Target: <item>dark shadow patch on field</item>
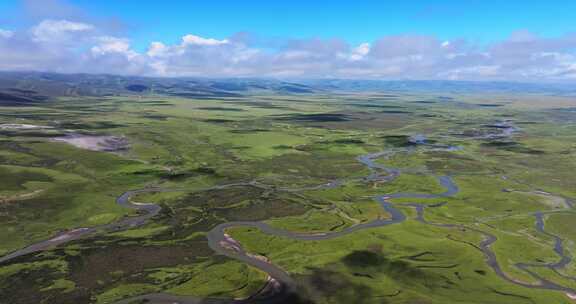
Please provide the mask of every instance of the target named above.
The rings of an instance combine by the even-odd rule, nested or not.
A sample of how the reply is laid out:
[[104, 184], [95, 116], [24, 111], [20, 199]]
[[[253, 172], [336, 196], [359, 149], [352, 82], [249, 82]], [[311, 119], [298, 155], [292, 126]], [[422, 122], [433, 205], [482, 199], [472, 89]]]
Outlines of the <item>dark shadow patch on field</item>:
[[193, 240], [189, 240], [187, 245], [162, 246], [132, 245], [121, 245], [119, 242], [101, 247], [81, 249], [78, 255], [67, 257], [70, 267], [70, 278], [76, 283], [79, 288], [84, 288], [91, 289], [96, 288], [116, 280], [110, 273], [120, 273], [126, 277], [143, 272], [147, 269], [175, 266], [192, 262], [195, 258], [202, 257], [207, 257], [213, 254], [209, 247], [205, 239], [197, 239]]
[[224, 119], [204, 119], [200, 121], [202, 121], [207, 123], [222, 124], [226, 123], [237, 122], [236, 120]]
[[336, 144], [349, 145], [355, 145], [362, 144], [366, 143], [362, 140], [360, 139], [355, 139], [349, 138], [351, 139], [338, 139], [331, 142], [332, 143]]
[[0, 141], [0, 148], [4, 150], [8, 150], [13, 151], [17, 153], [23, 153], [28, 154], [32, 152], [30, 148], [23, 146], [19, 143], [15, 141]]
[[149, 106], [173, 106], [174, 104], [167, 101], [163, 101], [159, 100], [155, 101], [149, 100], [140, 100], [139, 99], [138, 104], [141, 104]]
[[[19, 200], [14, 204], [3, 204], [3, 214], [0, 215], [0, 220], [3, 224], [12, 225], [19, 225], [22, 223], [37, 223], [39, 218], [57, 218], [61, 217], [63, 212], [75, 204], [73, 195], [68, 194], [77, 190], [77, 185], [71, 185], [63, 189], [59, 189], [61, 193], [54, 191], [47, 192], [43, 195]], [[9, 183], [3, 183], [7, 180], [2, 179], [4, 189], [9, 189], [8, 186], [13, 187], [13, 190], [23, 190], [18, 188], [22, 186], [17, 183], [27, 182], [35, 180], [48, 181], [47, 179], [36, 177], [28, 178], [24, 181], [25, 173], [21, 179], [17, 178]], [[68, 190], [68, 193], [63, 192]]]
[[67, 122], [62, 122], [58, 124], [58, 127], [63, 129], [84, 130], [91, 130], [112, 129], [124, 127], [126, 127], [129, 125], [110, 121], [98, 121], [88, 122], [72, 121]]
[[278, 105], [252, 105], [251, 107], [255, 108], [268, 109], [286, 110], [289, 110], [296, 111], [297, 109], [290, 107]]
[[253, 129], [237, 129], [228, 131], [231, 133], [238, 134], [250, 134], [266, 132], [271, 132], [271, 130], [269, 129], [255, 128]]
[[[373, 289], [366, 285], [354, 282], [345, 275], [336, 271], [328, 269], [314, 268], [309, 268], [310, 273], [305, 275], [299, 275], [295, 277], [313, 303], [353, 303], [358, 304], [369, 303], [373, 303], [375, 295]], [[380, 299], [379, 303], [389, 303], [384, 299]]]
[[407, 135], [387, 135], [381, 137], [383, 138], [385, 143], [394, 147], [408, 147], [415, 146], [418, 144], [411, 140], [411, 137]]
[[224, 218], [228, 220], [249, 221], [259, 221], [279, 217], [299, 215], [303, 214], [309, 209], [293, 194], [275, 192], [273, 189], [268, 190], [249, 186], [240, 187], [195, 193], [186, 196], [172, 205], [172, 209], [177, 211], [177, 217], [183, 220], [188, 216], [199, 216], [197, 211], [190, 213], [186, 208], [192, 206], [200, 209], [203, 217], [208, 217], [213, 216], [217, 218]]
[[255, 101], [240, 99], [226, 99], [228, 100], [223, 100], [223, 104], [228, 105], [234, 105], [247, 106], [251, 106], [265, 104], [270, 104], [266, 102]]
[[219, 175], [214, 168], [206, 167], [200, 167], [193, 170], [183, 171], [177, 171], [165, 172], [159, 175], [160, 178], [172, 181], [181, 181], [186, 179], [200, 176], [204, 175], [205, 176], [209, 176], [218, 177]]
[[418, 117], [429, 118], [436, 118], [441, 117], [441, 115], [435, 114], [426, 113], [422, 113], [417, 115]]
[[534, 149], [527, 147], [522, 144], [516, 142], [510, 141], [492, 141], [486, 142], [481, 144], [481, 147], [494, 149], [517, 153], [525, 154], [538, 155], [542, 155], [546, 153], [541, 150]]
[[0, 183], [2, 186], [2, 190], [9, 191], [15, 191], [26, 190], [24, 184], [28, 182], [52, 182], [53, 178], [45, 174], [29, 171], [19, 171], [16, 175], [11, 172], [0, 169]]
[[305, 122], [338, 122], [349, 121], [352, 119], [349, 115], [336, 113], [324, 113], [320, 114], [294, 114], [283, 116], [276, 119], [279, 120], [286, 121]]
[[476, 126], [478, 123], [474, 121], [470, 120], [471, 121], [456, 121], [454, 124], [458, 126]]
[[216, 218], [214, 214], [205, 209], [201, 209], [201, 211], [192, 210], [183, 206], [175, 207], [171, 204], [165, 203], [161, 203], [162, 210], [155, 218], [157, 222], [169, 227], [169, 228], [150, 237], [153, 241], [167, 241], [171, 242], [186, 238], [195, 233], [201, 232], [205, 232], [226, 221], [220, 218]]
[[273, 100], [275, 101], [293, 103], [316, 103], [319, 101], [317, 100], [313, 100], [301, 98], [274, 98]]
[[369, 274], [375, 277], [381, 274], [383, 274], [406, 286], [412, 286], [432, 290], [440, 288], [447, 289], [458, 288], [454, 282], [447, 277], [425, 269], [421, 263], [416, 263], [397, 258], [396, 259], [388, 257], [382, 253], [369, 250], [356, 250], [341, 259], [341, 261], [351, 272]]
[[[61, 273], [53, 267], [45, 266], [23, 270], [15, 273], [0, 280], [0, 298], [2, 303], [19, 304], [55, 303], [71, 303], [70, 301], [66, 302], [66, 300], [62, 301], [60, 295], [62, 294], [61, 290], [54, 290], [42, 292], [40, 290], [49, 286], [53, 281], [62, 277]], [[88, 296], [83, 300], [88, 301]]]
[[486, 124], [482, 126], [486, 128], [496, 129], [500, 129], [502, 130], [511, 128], [510, 125], [500, 124]]
[[408, 123], [412, 116], [402, 112], [403, 116], [396, 113], [385, 113], [385, 111], [363, 112], [334, 112], [326, 113], [304, 114], [275, 115], [269, 116], [272, 119], [285, 122], [300, 124], [310, 127], [333, 129], [391, 129], [401, 127]]
[[235, 220], [242, 221], [260, 221], [280, 217], [301, 215], [310, 209], [300, 198], [293, 194], [283, 193], [279, 194], [272, 189], [266, 190], [249, 186], [192, 193], [162, 204], [163, 208], [161, 213], [156, 218], [157, 222], [162, 223], [171, 227], [162, 233], [152, 236], [156, 240], [173, 240], [183, 238], [200, 231], [208, 231], [222, 222]]
[[199, 167], [195, 169], [187, 169], [181, 170], [177, 169], [173, 170], [163, 170], [152, 168], [154, 169], [146, 169], [135, 171], [129, 173], [130, 175], [141, 176], [148, 176], [162, 179], [172, 181], [182, 181], [191, 178], [202, 176], [207, 176], [218, 177], [220, 176], [214, 168], [208, 167]]
[[515, 294], [506, 292], [499, 291], [493, 288], [490, 288], [490, 290], [496, 294], [501, 296], [510, 297], [527, 301], [529, 303], [536, 303], [531, 298], [526, 296], [520, 295]]
[[311, 300], [293, 291], [286, 291], [288, 292], [279, 296], [273, 294], [272, 297], [267, 297], [265, 295], [250, 299], [249, 303], [258, 304], [315, 304]]
[[150, 87], [145, 85], [137, 84], [132, 84], [125, 86], [125, 89], [129, 91], [140, 93], [151, 90], [150, 89]]
[[229, 220], [238, 221], [261, 221], [274, 218], [279, 218], [289, 216], [294, 216], [301, 215], [310, 209], [296, 199], [285, 195], [281, 196], [277, 195], [270, 195], [270, 196], [253, 199], [246, 201], [244, 205], [240, 207], [230, 208], [214, 208], [213, 210], [216, 216], [225, 218]]
[[460, 266], [460, 264], [451, 264], [447, 265], [419, 265], [415, 266], [416, 268], [423, 269], [451, 269]]
[[405, 257], [407, 259], [413, 261], [429, 262], [437, 260], [434, 257], [434, 253], [430, 251], [425, 251], [420, 253]]
[[[65, 247], [54, 249], [48, 252], [20, 257], [16, 262], [62, 261], [67, 263], [64, 274], [61, 267], [57, 264], [52, 267], [39, 267], [29, 270], [18, 272], [7, 280], [0, 282], [0, 298], [4, 300], [9, 299], [14, 299], [6, 303], [20, 303], [25, 304], [48, 303], [60, 304], [77, 303], [91, 303], [96, 292], [111, 288], [118, 284], [143, 283], [154, 284], [154, 281], [148, 278], [149, 270], [162, 267], [171, 267], [199, 262], [205, 262], [208, 258], [213, 256], [213, 251], [208, 247], [206, 239], [202, 237], [187, 240], [178, 245], [160, 245], [156, 246], [146, 245], [137, 242], [133, 239], [120, 239], [112, 237], [100, 237], [77, 240], [71, 243], [72, 247]], [[45, 289], [58, 279], [66, 279], [74, 282], [75, 287], [72, 291], [64, 292], [60, 289]], [[212, 263], [226, 262], [220, 258], [211, 259]]]
[[287, 145], [277, 145], [273, 147], [274, 149], [279, 150], [291, 150], [295, 148], [295, 147]]
[[412, 114], [414, 113], [409, 111], [393, 110], [382, 110], [384, 111], [379, 111], [379, 113], [396, 114]]
[[221, 107], [197, 107], [199, 108], [195, 108], [195, 110], [215, 111], [219, 111], [234, 112], [241, 112], [246, 111], [246, 110], [239, 108]]
[[39, 103], [47, 101], [49, 97], [39, 95], [14, 92], [16, 93], [10, 93], [0, 92], [0, 106], [13, 107], [24, 106], [22, 107], [30, 106], [34, 106]]
[[397, 105], [389, 105], [371, 104], [357, 104], [349, 103], [351, 104], [347, 104], [347, 105], [355, 107], [364, 108], [386, 109], [401, 109], [405, 108], [405, 107]]
[[381, 266], [387, 261], [381, 254], [368, 250], [363, 251], [355, 251], [348, 255], [343, 258], [342, 261], [345, 265], [351, 268], [357, 268], [374, 267]]
[[506, 106], [502, 104], [474, 104], [480, 107], [491, 108], [496, 108]]
[[256, 199], [264, 195], [265, 190], [254, 187], [246, 186], [239, 186], [231, 188], [205, 191], [189, 194], [182, 198], [177, 200], [174, 204], [170, 204], [175, 208], [195, 206], [208, 211], [215, 208], [225, 208], [235, 204], [253, 199]]
[[143, 118], [160, 121], [167, 121], [171, 116], [156, 114], [145, 114], [141, 116]]

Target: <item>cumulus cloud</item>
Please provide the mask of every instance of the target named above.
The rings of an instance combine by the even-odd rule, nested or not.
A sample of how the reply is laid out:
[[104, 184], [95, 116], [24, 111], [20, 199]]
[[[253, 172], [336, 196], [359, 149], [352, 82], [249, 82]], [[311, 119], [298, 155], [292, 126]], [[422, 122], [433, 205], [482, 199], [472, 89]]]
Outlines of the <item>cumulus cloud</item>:
[[352, 54], [350, 55], [350, 59], [354, 61], [360, 60], [364, 58], [366, 55], [370, 53], [371, 47], [369, 43], [362, 43], [352, 50]]
[[12, 31], [0, 29], [0, 38], [8, 38], [12, 37], [14, 33]]
[[211, 38], [205, 38], [198, 36], [190, 34], [183, 36], [182, 38], [183, 44], [186, 45], [191, 45], [210, 46], [227, 44], [229, 40], [223, 39], [225, 40], [219, 40]]
[[185, 35], [177, 43], [153, 42], [143, 51], [134, 49], [129, 39], [102, 29], [98, 24], [74, 19], [42, 19], [29, 28], [20, 30], [0, 29], [0, 70], [34, 70], [64, 72], [105, 73], [159, 76], [196, 76], [229, 77], [241, 76], [362, 78], [391, 79], [513, 80], [542, 81], [576, 80], [576, 34], [568, 34], [558, 37], [541, 37], [528, 31], [520, 31], [513, 33], [506, 39], [486, 45], [477, 45], [462, 39], [442, 40], [430, 35], [388, 35], [376, 40], [353, 45], [342, 39], [264, 39], [248, 33], [239, 33], [225, 39], [198, 36], [192, 33]]
[[85, 34], [90, 31], [95, 30], [93, 25], [77, 22], [73, 22], [66, 20], [53, 20], [49, 19], [41, 22], [30, 30], [33, 41], [56, 43], [71, 42], [79, 38], [85, 37]]
[[91, 48], [92, 55], [100, 56], [104, 56], [108, 54], [115, 53], [124, 54], [129, 57], [134, 57], [138, 55], [136, 52], [130, 49], [130, 43], [127, 39], [105, 36], [96, 38], [99, 43]]

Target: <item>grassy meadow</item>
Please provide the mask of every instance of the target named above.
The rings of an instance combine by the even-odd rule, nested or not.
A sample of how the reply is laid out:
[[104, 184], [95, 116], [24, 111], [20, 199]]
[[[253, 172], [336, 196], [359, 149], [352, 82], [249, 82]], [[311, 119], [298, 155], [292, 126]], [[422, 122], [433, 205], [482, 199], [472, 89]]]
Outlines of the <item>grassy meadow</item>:
[[[372, 94], [320, 93], [316, 94], [268, 94], [234, 97], [200, 98], [153, 96], [62, 97], [54, 101], [27, 107], [6, 106], [0, 108], [0, 125], [21, 124], [38, 126], [30, 129], [0, 127], [0, 256], [70, 230], [109, 224], [138, 213], [117, 205], [115, 199], [125, 191], [156, 186], [174, 191], [137, 194], [132, 201], [159, 204], [163, 210], [144, 225], [123, 231], [98, 233], [0, 264], [0, 303], [26, 304], [49, 303], [112, 303], [129, 297], [158, 292], [204, 298], [247, 298], [260, 290], [267, 280], [267, 273], [231, 258], [214, 254], [205, 235], [217, 225], [232, 221], [260, 221], [278, 229], [311, 234], [336, 232], [363, 223], [391, 217], [373, 197], [393, 193], [444, 193], [436, 176], [451, 176], [461, 190], [453, 197], [412, 199], [398, 197], [391, 202], [409, 218], [395, 225], [362, 230], [330, 240], [302, 241], [266, 234], [255, 228], [233, 227], [226, 232], [251, 254], [262, 256], [294, 277], [301, 297], [312, 303], [573, 303], [563, 291], [527, 288], [501, 278], [488, 265], [478, 246], [484, 240], [478, 229], [498, 238], [491, 248], [506, 275], [523, 283], [537, 283], [536, 278], [516, 264], [547, 264], [559, 260], [551, 235], [562, 238], [567, 257], [576, 255], [576, 213], [563, 199], [576, 197], [576, 117], [574, 101], [559, 97], [521, 96], [438, 95], [427, 93]], [[83, 136], [115, 136], [127, 140], [129, 147], [112, 151], [93, 151], [53, 139], [68, 134]], [[402, 169], [402, 175], [390, 182], [365, 180], [371, 172], [355, 158], [361, 155], [391, 151], [374, 161], [383, 166]], [[575, 289], [576, 265], [573, 260], [561, 269], [533, 268], [534, 272], [559, 285]], [[422, 223], [410, 203], [426, 204], [424, 215], [427, 223], [452, 224], [452, 228]], [[535, 212], [544, 212], [546, 234], [535, 229]], [[518, 129], [509, 136], [498, 136], [503, 121]], [[217, 189], [212, 186], [251, 182], [255, 184]], [[337, 181], [339, 186], [324, 189], [317, 186]], [[424, 143], [415, 143], [413, 136], [425, 136]]]

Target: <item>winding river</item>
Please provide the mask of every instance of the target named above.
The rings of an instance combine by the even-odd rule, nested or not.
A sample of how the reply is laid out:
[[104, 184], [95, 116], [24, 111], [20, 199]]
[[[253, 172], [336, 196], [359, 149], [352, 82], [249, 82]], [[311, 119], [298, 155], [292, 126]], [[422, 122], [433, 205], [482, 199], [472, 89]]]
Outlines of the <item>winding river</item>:
[[[237, 227], [254, 227], [266, 234], [302, 241], [315, 241], [332, 239], [361, 230], [401, 223], [407, 220], [406, 215], [392, 204], [391, 200], [396, 198], [419, 199], [444, 198], [456, 195], [460, 190], [450, 176], [436, 176], [440, 184], [445, 188], [445, 192], [438, 194], [416, 193], [398, 193], [376, 196], [375, 199], [390, 216], [386, 219], [378, 219], [365, 223], [355, 225], [336, 232], [313, 234], [303, 234], [275, 228], [263, 222], [243, 221], [228, 222], [217, 225], [207, 233], [208, 245], [218, 254], [227, 256], [256, 268], [268, 274], [268, 282], [258, 293], [247, 299], [238, 300], [226, 299], [202, 299], [186, 296], [178, 296], [162, 293], [148, 294], [122, 300], [119, 304], [131, 303], [137, 300], [146, 300], [150, 303], [218, 303], [281, 303], [296, 290], [296, 284], [287, 272], [268, 261], [244, 251], [241, 245], [226, 235], [226, 229]], [[403, 205], [415, 208], [417, 212], [416, 220], [428, 225], [439, 227], [467, 229], [483, 235], [484, 239], [480, 244], [473, 246], [483, 253], [487, 264], [498, 276], [507, 281], [528, 288], [556, 290], [576, 295], [576, 290], [559, 285], [543, 278], [531, 270], [532, 267], [547, 267], [557, 272], [571, 262], [571, 258], [564, 248], [562, 239], [544, 230], [544, 213], [540, 212], [535, 214], [537, 230], [555, 240], [554, 250], [560, 258], [558, 262], [546, 264], [531, 264], [519, 263], [514, 266], [529, 274], [539, 282], [534, 284], [526, 283], [512, 278], [503, 271], [490, 245], [497, 241], [496, 236], [476, 228], [458, 224], [431, 223], [425, 219], [425, 210], [443, 204], [430, 205], [410, 203]], [[130, 198], [136, 194], [148, 192], [191, 191], [184, 189], [145, 188], [126, 192], [119, 196], [116, 200], [119, 205], [139, 211], [140, 215], [124, 218], [115, 223], [89, 228], [82, 228], [59, 234], [52, 238], [13, 252], [0, 258], [0, 263], [7, 263], [26, 255], [55, 247], [79, 238], [97, 234], [125, 230], [142, 225], [158, 214], [161, 209], [157, 204], [144, 204], [131, 202]], [[369, 181], [391, 181], [402, 174], [401, 169], [391, 168], [375, 162], [378, 158], [389, 155], [390, 151], [360, 156], [356, 159], [372, 172], [362, 180]], [[256, 182], [245, 182], [218, 186], [197, 190], [202, 191], [251, 186], [256, 187], [266, 187]], [[277, 188], [277, 190], [291, 192], [339, 187], [343, 182], [336, 181], [314, 187], [291, 189]]]

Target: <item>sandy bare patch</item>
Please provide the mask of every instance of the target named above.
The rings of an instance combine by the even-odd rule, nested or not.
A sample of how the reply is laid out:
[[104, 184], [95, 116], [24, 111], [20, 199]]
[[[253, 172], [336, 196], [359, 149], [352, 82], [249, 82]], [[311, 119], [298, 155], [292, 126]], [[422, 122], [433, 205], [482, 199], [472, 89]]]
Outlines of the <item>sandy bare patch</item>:
[[88, 135], [73, 134], [62, 137], [58, 137], [53, 139], [54, 141], [67, 143], [76, 147], [93, 151], [103, 151], [112, 152], [124, 150], [128, 149], [128, 142], [126, 138], [117, 136], [100, 136]]

